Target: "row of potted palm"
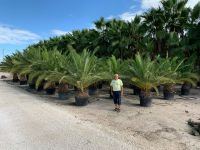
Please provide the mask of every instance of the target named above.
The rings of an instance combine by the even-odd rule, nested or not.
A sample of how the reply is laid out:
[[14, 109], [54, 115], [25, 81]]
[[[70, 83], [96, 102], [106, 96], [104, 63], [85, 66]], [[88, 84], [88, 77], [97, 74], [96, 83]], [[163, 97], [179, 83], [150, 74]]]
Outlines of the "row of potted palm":
[[140, 89], [139, 98], [140, 96], [140, 105], [143, 106], [149, 106], [151, 105], [152, 97], [151, 92], [153, 88], [155, 92], [156, 90], [157, 96], [159, 93], [158, 86], [162, 85], [163, 87], [164, 85], [163, 91], [163, 95], [166, 100], [174, 99], [175, 87], [176, 84], [182, 84], [181, 93], [184, 95], [189, 94], [189, 90], [188, 85], [195, 86], [196, 82], [199, 80], [199, 76], [195, 73], [192, 72], [191, 65], [185, 63], [184, 60], [180, 60], [176, 57], [172, 58], [165, 57], [167, 58], [156, 57], [156, 59], [152, 60], [148, 57], [143, 57], [139, 54], [138, 53], [130, 66], [130, 72], [134, 76], [130, 79], [134, 85]]
[[140, 95], [140, 102], [141, 106], [151, 106], [151, 95], [152, 87], [158, 95], [158, 85], [164, 85], [164, 99], [172, 99], [174, 92], [174, 85], [178, 83], [185, 85], [185, 84], [191, 83], [193, 86], [198, 79], [198, 77], [195, 73], [191, 73], [191, 70], [187, 70], [188, 65], [184, 64], [184, 60], [178, 60], [178, 58], [165, 58], [157, 57], [153, 60], [150, 58], [137, 54], [134, 59], [124, 60], [117, 59], [113, 56], [107, 59], [97, 58], [94, 53], [84, 50], [80, 53], [77, 53], [72, 47], [68, 47], [70, 52], [66, 54], [62, 54], [55, 49], [50, 51], [43, 48], [35, 49], [34, 48], [27, 50], [22, 53], [19, 52], [11, 58], [7, 59], [1, 64], [1, 68], [5, 71], [8, 71], [14, 74], [18, 74], [20, 80], [24, 81], [28, 80], [29, 86], [38, 89], [41, 87], [45, 88], [48, 94], [52, 94], [55, 93], [55, 87], [58, 86], [58, 93], [60, 98], [63, 99], [69, 85], [74, 86], [76, 90], [75, 99], [76, 105], [80, 106], [87, 105], [89, 97], [88, 92], [88, 88], [102, 81], [110, 81], [115, 73], [119, 73], [124, 81], [132, 84], [141, 90]]

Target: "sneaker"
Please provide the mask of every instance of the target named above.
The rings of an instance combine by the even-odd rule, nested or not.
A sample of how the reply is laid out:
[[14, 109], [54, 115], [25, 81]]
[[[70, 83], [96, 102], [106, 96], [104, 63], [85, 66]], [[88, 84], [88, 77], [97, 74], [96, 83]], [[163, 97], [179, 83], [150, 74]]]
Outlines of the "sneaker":
[[114, 111], [118, 111], [118, 108], [115, 108]]
[[118, 107], [117, 112], [120, 112], [120, 109]]

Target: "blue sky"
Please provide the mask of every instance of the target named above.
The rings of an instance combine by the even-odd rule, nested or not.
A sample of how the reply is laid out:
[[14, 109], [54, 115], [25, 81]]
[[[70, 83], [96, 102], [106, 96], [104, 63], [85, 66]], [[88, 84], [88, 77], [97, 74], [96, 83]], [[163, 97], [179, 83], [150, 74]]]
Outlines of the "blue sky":
[[[4, 49], [4, 55], [9, 54], [18, 50], [22, 50], [30, 44], [37, 42], [43, 39], [48, 39], [49, 37], [58, 36], [77, 29], [89, 28], [93, 28], [93, 22], [98, 19], [102, 16], [108, 19], [114, 18], [118, 18], [129, 21], [129, 20], [133, 19], [136, 14], [140, 14], [147, 9], [151, 7], [158, 7], [159, 3], [159, 0], [83, 0], [85, 1], [77, 0], [0, 0], [0, 60], [2, 59], [3, 51]], [[190, 0], [188, 5], [192, 7], [199, 0]]]

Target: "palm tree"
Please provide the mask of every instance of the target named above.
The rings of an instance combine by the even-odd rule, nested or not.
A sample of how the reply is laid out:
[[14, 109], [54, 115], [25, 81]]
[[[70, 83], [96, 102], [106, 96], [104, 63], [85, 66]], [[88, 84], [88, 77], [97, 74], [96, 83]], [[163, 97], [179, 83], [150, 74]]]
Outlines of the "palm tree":
[[[55, 61], [52, 65], [51, 69], [50, 69], [45, 77], [46, 82], [45, 87], [54, 86], [56, 82], [58, 85], [58, 93], [59, 99], [65, 99], [65, 97], [68, 91], [68, 84], [65, 80], [61, 81], [60, 80], [64, 75], [68, 74], [68, 68], [67, 68], [69, 64], [69, 56], [66, 52], [66, 54], [61, 54], [60, 52], [56, 51], [55, 52], [53, 55], [57, 58], [53, 60], [55, 60]], [[48, 65], [48, 62], [47, 63]]]
[[175, 52], [180, 52], [180, 46], [181, 48], [180, 42], [185, 36], [187, 34], [185, 34], [188, 28], [189, 22], [190, 13], [190, 9], [186, 7], [187, 0], [162, 0], [161, 2], [161, 6], [158, 8], [153, 8], [146, 12], [142, 16], [144, 19], [143, 25], [146, 29], [147, 33], [154, 41], [154, 45], [155, 49], [154, 54], [159, 54], [163, 56], [167, 53], [168, 51], [170, 55], [174, 55], [178, 54]]
[[184, 64], [184, 60], [177, 57], [169, 58], [168, 57], [164, 58], [157, 57], [157, 61], [159, 65], [158, 67], [160, 71], [159, 72], [160, 76], [162, 76], [162, 81], [160, 82], [164, 84], [163, 96], [164, 94], [164, 99], [173, 99], [174, 97], [175, 90], [174, 87], [176, 84], [182, 84], [185, 82], [190, 83], [193, 85], [197, 84], [195, 82], [197, 79], [198, 81], [198, 76], [194, 73], [191, 72], [190, 69], [188, 71], [188, 66]]
[[86, 50], [83, 50], [83, 52], [79, 54], [75, 50], [71, 50], [69, 54], [69, 55], [70, 60], [67, 67], [68, 72], [63, 75], [60, 79], [60, 82], [65, 82], [76, 87], [78, 90], [75, 96], [76, 104], [76, 105], [80, 106], [87, 105], [89, 96], [88, 98], [87, 88], [91, 85], [99, 81], [104, 80], [106, 73], [101, 71], [101, 70], [99, 67], [99, 63], [97, 57], [93, 54], [95, 53], [91, 53]]
[[[50, 88], [53, 94], [55, 91], [55, 82], [57, 81], [51, 82], [47, 82], [47, 79], [46, 79], [49, 74], [54, 71], [61, 67], [59, 63], [60, 61], [61, 63], [64, 56], [56, 49], [49, 51], [47, 49], [43, 48], [30, 48], [28, 49], [22, 53], [19, 53], [16, 58], [15, 56], [12, 61], [13, 63], [13, 67], [12, 71], [14, 71], [18, 72], [19, 76], [23, 76], [21, 77], [28, 76], [29, 78], [29, 82], [30, 86], [32, 86], [36, 88], [43, 89], [43, 86], [44, 82], [46, 82], [46, 84], [44, 87], [47, 88], [47, 91], [50, 91]], [[58, 79], [57, 82], [59, 81]]]
[[13, 58], [14, 58], [16, 54], [14, 54], [10, 56], [5, 56], [5, 57], [1, 63], [0, 66], [0, 71], [4, 72], [8, 72], [13, 74], [13, 80], [12, 78], [13, 82], [18, 82], [19, 80], [18, 76], [18, 72], [16, 72], [12, 71], [13, 67]]
[[24, 68], [25, 68], [30, 65], [30, 61], [27, 57], [26, 52], [18, 52], [16, 53], [17, 55], [12, 59], [13, 65], [12, 72], [18, 72], [19, 79], [20, 81], [20, 85], [24, 85], [27, 84], [27, 78], [28, 74], [23, 72], [22, 72]]
[[[128, 72], [128, 67], [127, 69], [128, 63], [128, 61], [123, 61], [120, 59], [118, 59], [113, 55], [105, 61], [102, 61], [101, 65], [102, 65], [103, 70], [105, 70], [108, 74], [106, 80], [106, 81], [110, 82], [113, 78], [115, 74], [119, 74], [119, 76], [122, 80], [126, 81], [127, 79], [127, 75], [126, 75]], [[112, 98], [111, 89], [111, 87], [109, 91], [110, 97], [111, 98]]]
[[104, 66], [106, 71], [109, 72], [108, 80], [114, 79], [113, 78], [115, 74], [119, 74], [120, 76], [120, 78], [125, 79], [127, 78], [126, 74], [128, 70], [127, 66], [127, 64], [128, 66], [127, 61], [122, 61], [121, 59], [117, 59], [113, 54], [111, 57], [107, 59], [106, 64]]
[[158, 95], [158, 91], [157, 87], [160, 83], [161, 76], [159, 76], [159, 71], [158, 66], [155, 61], [153, 61], [149, 58], [151, 57], [142, 57], [140, 53], [136, 54], [135, 58], [130, 66], [131, 78], [132, 83], [141, 89], [140, 96], [140, 105], [143, 106], [150, 106], [151, 104], [152, 99], [151, 96], [151, 89], [154, 88]]
[[189, 25], [188, 30], [187, 37], [186, 37], [184, 42], [183, 44], [185, 49], [187, 53], [186, 54], [190, 56], [196, 55], [197, 56], [197, 60], [196, 63], [199, 68], [198, 69], [200, 68], [200, 49], [199, 51], [200, 47], [200, 36], [199, 38], [200, 32], [200, 19], [199, 21], [200, 15], [200, 2], [198, 2], [194, 7], [191, 12], [191, 16]]
[[36, 88], [38, 88], [44, 80], [46, 83], [44, 87], [47, 91], [47, 93], [52, 94], [54, 94], [55, 90], [55, 83], [59, 81], [59, 80], [54, 79], [54, 81], [52, 80], [48, 81], [48, 76], [50, 76], [54, 71], [58, 71], [62, 68], [67, 67], [65, 66], [61, 66], [62, 61], [65, 60], [65, 56], [60, 53], [57, 49], [51, 50], [53, 51], [48, 51], [44, 49], [41, 54], [41, 60], [37, 60], [36, 62], [31, 65], [33, 72], [30, 76], [30, 80], [36, 79]]

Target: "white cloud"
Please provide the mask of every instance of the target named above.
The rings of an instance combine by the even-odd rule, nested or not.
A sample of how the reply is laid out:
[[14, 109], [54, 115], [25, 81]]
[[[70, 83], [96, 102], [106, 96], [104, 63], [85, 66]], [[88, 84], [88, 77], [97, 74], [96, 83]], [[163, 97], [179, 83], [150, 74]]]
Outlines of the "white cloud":
[[107, 19], [109, 20], [114, 19], [115, 16], [111, 15], [106, 18]]
[[[153, 7], [154, 8], [158, 8], [159, 7], [161, 3], [159, 2], [162, 0], [142, 0], [141, 5], [141, 9], [148, 9]], [[198, 0], [188, 0], [188, 2], [186, 6], [189, 7], [193, 8], [198, 2]]]
[[126, 12], [120, 15], [119, 14], [120, 19], [127, 21], [129, 21], [133, 20], [136, 15], [139, 15], [143, 13], [143, 12], [141, 9], [140, 11], [134, 12]]
[[141, 8], [144, 9], [148, 9], [154, 7], [155, 8], [159, 7], [160, 3], [160, 0], [142, 0], [141, 4]]
[[55, 29], [51, 31], [53, 35], [59, 36], [64, 35], [68, 33], [69, 33], [69, 32], [61, 30]]
[[96, 27], [94, 23], [92, 23], [89, 28], [90, 29], [95, 29]]
[[[154, 8], [159, 8], [157, 7], [161, 6], [161, 5], [160, 1], [162, 0], [142, 0], [141, 2], [141, 6], [139, 6], [139, 10], [135, 12], [133, 10], [131, 11], [125, 12], [122, 14], [118, 16], [121, 19], [126, 21], [130, 21], [133, 20], [136, 15], [141, 15], [144, 11], [153, 7]], [[198, 2], [198, 0], [188, 0], [188, 2], [186, 6], [189, 7], [193, 8]], [[130, 9], [134, 9], [137, 7], [134, 5], [130, 7]], [[112, 18], [114, 18], [114, 16], [112, 16]], [[111, 17], [111, 16], [110, 16], [107, 18]]]
[[197, 0], [189, 0], [186, 6], [189, 7], [193, 8], [199, 1]]
[[5, 25], [0, 25], [0, 44], [22, 44], [31, 42], [35, 42], [39, 40], [40, 39], [42, 38], [40, 36], [36, 34], [26, 30], [18, 29]]

